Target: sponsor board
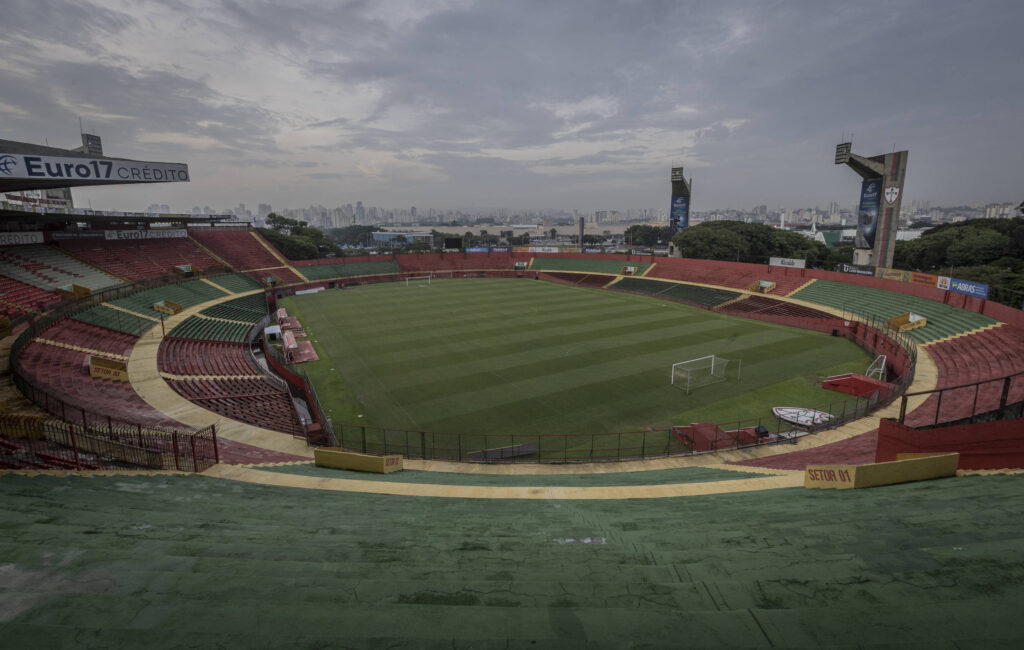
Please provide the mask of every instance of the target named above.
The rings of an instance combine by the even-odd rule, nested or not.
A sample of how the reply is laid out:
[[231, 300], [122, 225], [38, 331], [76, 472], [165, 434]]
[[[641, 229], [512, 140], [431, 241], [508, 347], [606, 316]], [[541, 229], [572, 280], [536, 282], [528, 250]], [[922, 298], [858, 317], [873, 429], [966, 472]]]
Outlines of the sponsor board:
[[842, 272], [846, 273], [862, 275], [873, 276], [875, 272], [869, 267], [860, 266], [843, 263], [840, 268]]
[[937, 286], [938, 280], [938, 276], [931, 274], [915, 272], [910, 272], [910, 282], [918, 285], [934, 287]]
[[787, 258], [777, 257], [770, 257], [770, 266], [782, 266], [794, 268], [806, 268], [806, 260], [804, 259]]
[[910, 282], [910, 272], [902, 270], [881, 267], [877, 267], [875, 274], [877, 278], [905, 282]]
[[950, 278], [949, 287], [951, 291], [983, 299], [987, 299], [989, 290], [989, 285], [955, 278]]
[[108, 230], [104, 231], [104, 238], [107, 240], [132, 240], [157, 239], [186, 238], [188, 234], [186, 229], [170, 229], [166, 230]]
[[133, 161], [101, 158], [44, 156], [4, 153], [0, 151], [0, 177], [27, 179], [85, 181], [107, 181], [119, 183], [150, 182], [186, 182], [190, 181], [188, 168], [186, 164]]
[[677, 224], [681, 229], [689, 226], [690, 197], [686, 195], [674, 195], [672, 199], [670, 215], [670, 223]]
[[42, 232], [33, 231], [29, 232], [8, 232], [0, 233], [0, 246], [22, 245], [35, 244], [40, 244], [44, 243], [44, 237]]
[[559, 247], [545, 246], [538, 246], [534, 247], [529, 247], [527, 252], [536, 253], [556, 253], [560, 252]]
[[882, 186], [882, 179], [877, 178], [863, 180], [858, 213], [858, 224], [855, 243], [857, 248], [864, 249], [873, 249], [877, 229]]
[[469, 247], [465, 249], [465, 253], [486, 253], [490, 251], [489, 247]]
[[87, 238], [104, 238], [104, 231], [80, 231], [78, 232], [55, 232], [51, 233], [51, 237], [55, 240], [63, 240]]

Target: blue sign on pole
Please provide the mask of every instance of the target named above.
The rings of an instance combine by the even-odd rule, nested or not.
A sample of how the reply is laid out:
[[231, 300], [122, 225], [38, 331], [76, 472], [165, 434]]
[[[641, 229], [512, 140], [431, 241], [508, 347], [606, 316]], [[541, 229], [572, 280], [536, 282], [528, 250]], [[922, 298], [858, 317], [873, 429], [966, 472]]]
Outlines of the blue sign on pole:
[[672, 222], [677, 223], [680, 228], [688, 227], [689, 215], [689, 196], [681, 195], [672, 196], [671, 217]]
[[880, 204], [882, 184], [882, 179], [868, 179], [863, 181], [858, 214], [858, 225], [855, 244], [857, 248], [870, 249], [874, 247]]
[[950, 278], [950, 290], [960, 293], [984, 299], [988, 299], [989, 285], [970, 281]]

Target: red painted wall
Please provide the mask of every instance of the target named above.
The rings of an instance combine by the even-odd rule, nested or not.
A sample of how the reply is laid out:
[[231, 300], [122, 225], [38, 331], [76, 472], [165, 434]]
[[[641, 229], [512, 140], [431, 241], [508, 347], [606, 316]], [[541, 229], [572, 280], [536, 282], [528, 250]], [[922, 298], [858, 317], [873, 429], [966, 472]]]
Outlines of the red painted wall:
[[885, 419], [880, 420], [875, 462], [894, 461], [898, 453], [944, 452], [960, 452], [959, 469], [983, 469], [1024, 468], [1024, 419], [1011, 420], [925, 429], [916, 429]]

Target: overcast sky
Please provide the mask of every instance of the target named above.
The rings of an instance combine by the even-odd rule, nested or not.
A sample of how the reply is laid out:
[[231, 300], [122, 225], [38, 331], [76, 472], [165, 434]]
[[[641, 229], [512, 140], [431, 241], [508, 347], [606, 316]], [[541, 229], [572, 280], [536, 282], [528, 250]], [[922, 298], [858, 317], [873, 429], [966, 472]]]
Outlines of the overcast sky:
[[75, 191], [77, 201], [101, 209], [143, 209], [151, 203], [169, 203], [173, 210], [271, 203], [275, 208], [362, 202], [389, 207], [568, 209], [669, 208], [669, 167], [681, 164], [694, 179], [693, 209], [854, 204], [859, 195], [859, 176], [831, 163], [836, 142], [853, 133], [853, 152], [867, 156], [909, 148], [905, 200], [926, 199], [945, 205], [1024, 200], [1024, 1], [948, 1], [760, 2], [370, 0], [309, 2], [4, 0], [0, 40], [0, 138], [72, 148], [79, 144], [78, 122], [102, 137], [107, 155], [189, 164], [192, 183]]

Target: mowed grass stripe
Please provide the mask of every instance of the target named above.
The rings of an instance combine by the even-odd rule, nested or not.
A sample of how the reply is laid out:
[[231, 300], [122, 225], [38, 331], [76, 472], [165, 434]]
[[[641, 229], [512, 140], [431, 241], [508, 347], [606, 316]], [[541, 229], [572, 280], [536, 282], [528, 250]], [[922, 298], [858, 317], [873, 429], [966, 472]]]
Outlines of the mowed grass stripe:
[[[440, 427], [453, 417], [495, 420], [519, 409], [541, 408], [554, 414], [554, 418], [544, 417], [542, 421], [551, 421], [562, 433], [614, 431], [630, 423], [642, 427], [663, 423], [670, 415], [707, 402], [709, 393], [686, 394], [670, 385], [668, 368], [664, 362], [666, 349], [648, 347], [642, 355], [639, 346], [632, 346], [617, 359], [553, 360], [547, 368], [536, 366], [488, 373], [501, 382], [497, 385], [485, 374], [394, 391], [394, 397], [419, 413], [442, 414], [443, 418], [435, 424]], [[799, 336], [766, 345], [736, 349], [736, 357], [756, 358], [755, 349], [785, 356], [797, 365], [816, 364], [822, 360], [820, 346], [810, 345]], [[778, 382], [775, 366], [755, 363], [745, 369], [742, 385], [734, 383], [729, 389], [729, 393], [754, 391]], [[516, 399], [510, 400], [511, 393], [504, 386], [514, 384]], [[453, 404], [449, 398], [454, 392], [464, 398]], [[577, 423], [586, 428], [565, 428], [568, 424]], [[581, 423], [577, 412], [584, 412], [588, 417]]]
[[317, 341], [321, 362], [305, 365], [316, 381], [336, 388], [320, 398], [329, 403], [336, 392], [341, 398], [327, 410], [345, 414], [366, 414], [360, 423], [389, 427], [473, 433], [604, 432], [635, 429], [664, 422], [718, 393], [713, 386], [689, 396], [669, 384], [670, 363], [713, 353], [743, 359], [744, 381], [730, 386], [723, 395], [762, 388], [795, 376], [813, 378], [821, 368], [855, 358], [864, 363], [867, 355], [847, 341], [805, 331], [732, 317], [640, 296], [539, 282], [494, 279], [446, 281], [406, 288], [403, 284], [369, 286], [286, 299], [285, 303]]
[[[671, 363], [665, 361], [679, 354], [684, 361], [691, 354], [700, 356], [704, 346], [700, 340], [695, 341], [692, 332], [686, 331], [672, 335], [627, 342], [610, 337], [601, 339], [603, 346], [589, 340], [585, 345], [568, 346], [564, 354], [555, 356], [547, 353], [546, 349], [531, 350], [529, 356], [523, 353], [509, 352], [503, 355], [473, 360], [465, 368], [470, 374], [458, 374], [459, 367], [453, 365], [451, 378], [441, 386], [435, 376], [413, 373], [391, 378], [397, 390], [408, 389], [416, 393], [444, 392], [448, 384], [452, 387], [471, 388], [484, 378], [474, 368], [484, 368], [483, 373], [498, 374], [506, 381], [522, 382], [567, 372], [582, 375], [573, 381], [584, 380], [591, 367], [599, 364], [607, 366], [605, 372], [624, 372], [640, 367], [667, 378]], [[759, 332], [749, 332], [743, 335], [735, 337], [729, 350], [721, 353], [736, 354], [761, 349], [766, 334]], [[776, 336], [773, 340], [773, 348], [782, 353], [787, 352], [783, 344], [787, 339]], [[805, 348], [805, 342], [794, 337], [796, 343], [792, 348], [795, 353]], [[721, 331], [708, 329], [704, 333], [704, 340]], [[409, 382], [415, 375], [423, 378], [417, 385]], [[561, 376], [558, 381], [570, 379]], [[579, 340], [570, 338], [569, 343]]]
[[[459, 348], [453, 353], [410, 355], [419, 364], [415, 369], [447, 361], [453, 372], [457, 373], [459, 362], [478, 363], [483, 361], [490, 367], [507, 367], [529, 363], [533, 361], [565, 357], [583, 350], [597, 352], [616, 349], [630, 343], [648, 343], [655, 336], [668, 337], [681, 332], [696, 333], [716, 327], [712, 322], [692, 322], [687, 326], [680, 326], [678, 319], [633, 319], [627, 323], [608, 327], [606, 321], [578, 324], [574, 327], [545, 328], [527, 332], [512, 332], [469, 342], [456, 338], [444, 337]], [[410, 366], [406, 359], [389, 361], [395, 355], [380, 355], [382, 362], [377, 368], [379, 373], [402, 375], [410, 372]], [[424, 350], [422, 342], [417, 350]]]
[[[467, 338], [490, 333], [498, 333], [525, 326], [536, 327], [542, 315], [544, 326], [553, 327], [578, 323], [582, 320], [612, 317], [628, 318], [631, 312], [605, 304], [594, 304], [590, 298], [585, 300], [526, 302], [490, 306], [486, 309], [467, 308], [462, 300], [456, 302], [446, 301], [440, 305], [395, 304], [390, 311], [374, 311], [363, 308], [362, 301], [352, 305], [353, 312], [359, 316], [345, 318], [348, 327], [355, 333], [372, 333], [381, 338], [380, 347], [400, 346], [409, 341], [415, 342], [425, 328], [444, 326], [446, 332]], [[393, 320], [395, 309], [408, 310], [409, 316], [400, 320]]]

